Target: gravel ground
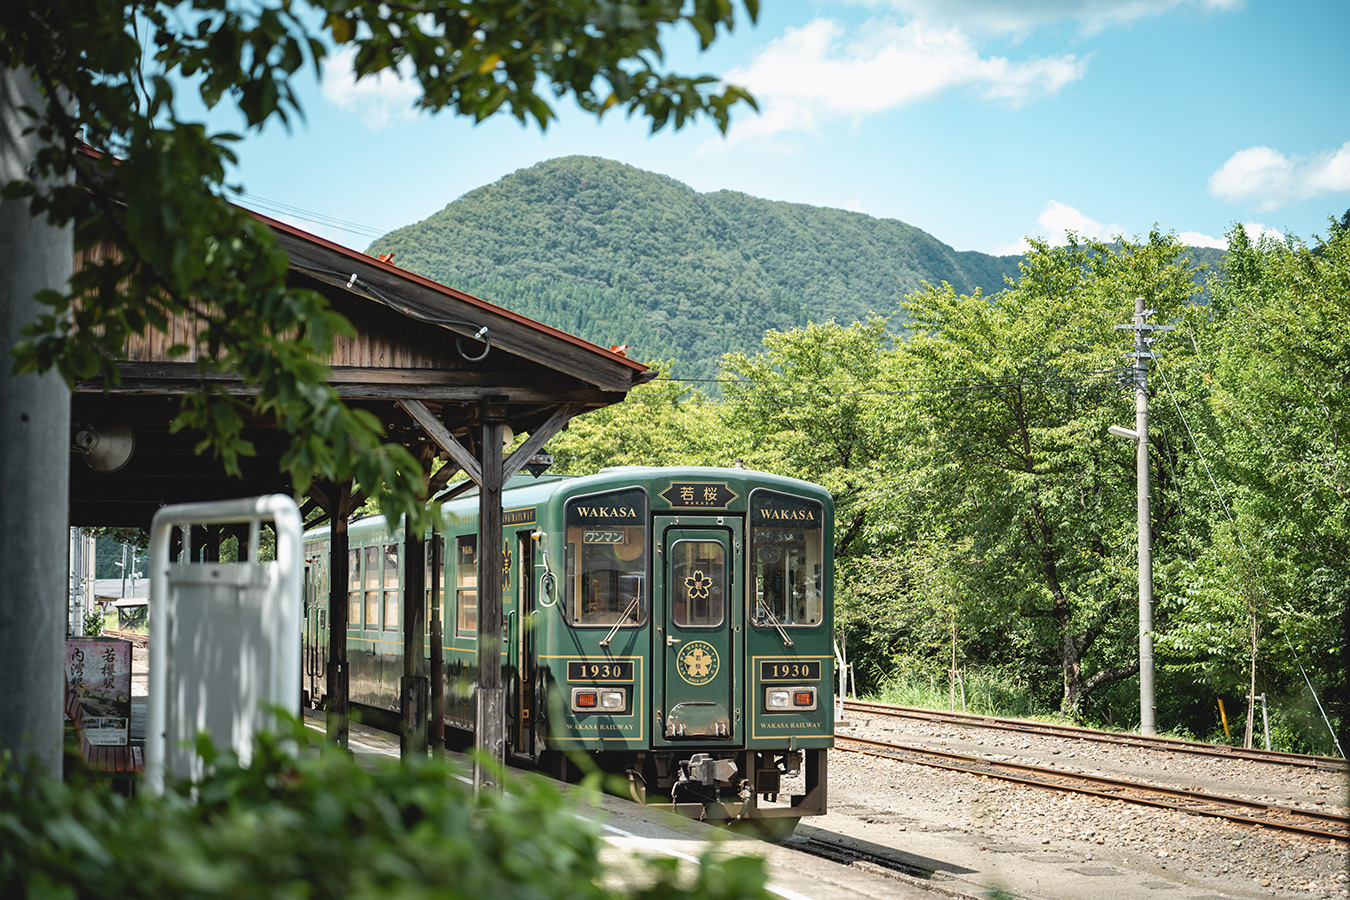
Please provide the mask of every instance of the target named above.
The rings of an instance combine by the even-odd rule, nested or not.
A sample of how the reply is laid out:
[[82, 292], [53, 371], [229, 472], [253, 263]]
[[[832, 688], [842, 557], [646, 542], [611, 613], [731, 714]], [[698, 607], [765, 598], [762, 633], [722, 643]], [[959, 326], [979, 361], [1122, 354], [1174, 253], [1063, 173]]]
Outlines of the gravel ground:
[[[1284, 896], [1350, 898], [1350, 852], [1344, 843], [1307, 839], [1109, 800], [1055, 794], [988, 779], [835, 751], [830, 759], [830, 817], [803, 822], [938, 861], [965, 880], [1000, 887], [1023, 897], [1134, 896], [1142, 892], [1201, 898]], [[837, 733], [947, 749], [1002, 760], [1015, 759], [1068, 769], [1345, 813], [1349, 787], [1344, 772], [1300, 770], [1238, 760], [1218, 759], [848, 713]]]

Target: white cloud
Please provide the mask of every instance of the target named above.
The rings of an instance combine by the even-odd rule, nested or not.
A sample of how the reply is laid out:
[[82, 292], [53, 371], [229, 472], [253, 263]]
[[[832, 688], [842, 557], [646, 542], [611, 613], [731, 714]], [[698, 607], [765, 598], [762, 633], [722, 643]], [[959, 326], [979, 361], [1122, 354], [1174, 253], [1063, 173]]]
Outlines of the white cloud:
[[851, 34], [836, 20], [816, 19], [802, 27], [789, 29], [750, 64], [726, 73], [726, 80], [747, 87], [760, 101], [761, 115], [738, 122], [728, 142], [793, 132], [819, 133], [826, 124], [840, 119], [857, 121], [866, 116], [916, 104], [952, 89], [969, 87], [987, 99], [1017, 108], [1041, 96], [1052, 95], [1084, 75], [1088, 62], [1072, 54], [1016, 62], [1002, 57], [983, 57], [972, 40], [956, 28], [933, 28], [915, 21], [903, 24], [875, 19]]
[[1052, 246], [1062, 246], [1067, 244], [1066, 232], [1072, 231], [1082, 238], [1108, 240], [1125, 233], [1124, 227], [1117, 224], [1104, 225], [1090, 218], [1077, 209], [1052, 199], [1046, 205], [1037, 219]]
[[343, 47], [324, 61], [321, 80], [322, 97], [343, 111], [355, 111], [364, 125], [372, 130], [378, 130], [403, 121], [413, 121], [416, 117], [415, 101], [420, 95], [420, 87], [410, 78], [401, 78], [388, 71], [357, 80], [354, 75], [354, 47]]
[[[1038, 232], [1051, 246], [1063, 246], [1067, 244], [1067, 232], [1071, 231], [1080, 237], [1111, 242], [1130, 233], [1122, 226], [1117, 224], [1103, 225], [1071, 206], [1051, 199], [1036, 219], [1040, 228]], [[1185, 246], [1227, 249], [1228, 244], [1226, 236], [1213, 236], [1197, 231], [1178, 232], [1177, 238]], [[1278, 230], [1257, 222], [1241, 223], [1254, 244], [1264, 235], [1282, 242], [1285, 236]], [[994, 255], [1024, 255], [1032, 248], [1027, 239], [1023, 238], [1015, 242], [987, 251]]]
[[[1036, 220], [1040, 227], [1037, 233], [1052, 246], [1064, 246], [1068, 244], [1067, 233], [1072, 232], [1081, 238], [1110, 241], [1128, 232], [1123, 226], [1116, 224], [1103, 224], [1089, 217], [1076, 208], [1055, 200], [1046, 203]], [[1028, 253], [1032, 247], [1025, 237], [1011, 244], [989, 251], [996, 255], [1015, 255]]]
[[1267, 237], [1280, 242], [1284, 241], [1285, 235], [1280, 230], [1255, 222], [1241, 223], [1250, 241], [1254, 243], [1258, 242], [1262, 237]]
[[1108, 28], [1126, 25], [1143, 18], [1160, 16], [1181, 8], [1197, 8], [1203, 11], [1223, 12], [1242, 6], [1245, 0], [1022, 0], [1014, 4], [1003, 0], [881, 0], [881, 5], [886, 5], [906, 15], [929, 23], [952, 25], [998, 35], [1024, 36], [1035, 29], [1067, 22], [1075, 23], [1084, 35], [1096, 34]]
[[1176, 236], [1186, 246], [1227, 249], [1227, 240], [1221, 237], [1217, 238], [1200, 232], [1181, 232]]
[[[1226, 235], [1217, 237], [1210, 236], [1199, 232], [1182, 232], [1177, 235], [1178, 239], [1187, 246], [1208, 247], [1227, 250], [1228, 244]], [[1285, 241], [1285, 236], [1282, 231], [1257, 222], [1240, 223], [1249, 240], [1254, 243], [1259, 241], [1264, 237], [1280, 242]]]
[[1350, 192], [1350, 140], [1337, 149], [1307, 156], [1287, 155], [1266, 146], [1251, 147], [1234, 153], [1209, 179], [1208, 190], [1211, 195], [1231, 203], [1243, 204], [1264, 212], [1295, 204], [1327, 194]]

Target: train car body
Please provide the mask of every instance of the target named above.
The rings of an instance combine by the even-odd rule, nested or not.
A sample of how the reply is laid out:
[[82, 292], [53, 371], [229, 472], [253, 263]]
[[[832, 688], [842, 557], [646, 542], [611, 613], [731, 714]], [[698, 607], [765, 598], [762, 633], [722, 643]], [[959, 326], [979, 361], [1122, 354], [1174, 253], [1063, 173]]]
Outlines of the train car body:
[[[625, 467], [586, 476], [517, 476], [503, 490], [504, 592], [494, 607], [503, 616], [501, 659], [507, 695], [507, 759], [563, 773], [569, 754], [585, 753], [606, 771], [626, 775], [636, 797], [711, 819], [783, 819], [825, 812], [828, 750], [833, 745], [833, 512], [830, 494], [814, 484], [742, 469]], [[377, 518], [349, 526], [349, 697], [355, 705], [397, 711], [403, 649], [399, 555], [404, 538]], [[470, 734], [474, 727], [477, 668], [478, 501], [474, 495], [445, 505], [445, 543], [437, 597], [429, 587], [423, 602], [442, 611], [446, 726]], [[316, 702], [326, 694], [328, 529], [306, 534], [305, 690]]]

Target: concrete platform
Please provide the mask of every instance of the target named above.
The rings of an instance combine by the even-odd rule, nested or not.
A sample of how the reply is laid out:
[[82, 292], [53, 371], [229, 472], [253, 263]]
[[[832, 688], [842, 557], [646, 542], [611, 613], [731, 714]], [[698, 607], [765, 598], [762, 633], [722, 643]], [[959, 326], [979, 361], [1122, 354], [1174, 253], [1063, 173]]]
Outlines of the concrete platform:
[[[626, 799], [587, 791], [573, 785], [562, 785], [564, 791], [572, 795], [583, 808], [583, 816], [599, 826], [608, 848], [601, 854], [617, 883], [637, 885], [644, 868], [636, 861], [644, 857], [673, 857], [689, 870], [691, 879], [701, 857], [709, 851], [717, 855], [752, 855], [764, 859], [772, 893], [789, 900], [844, 900], [850, 898], [933, 899], [933, 889], [891, 874], [839, 865], [792, 849], [790, 841], [775, 845], [719, 827], [697, 822], [660, 809], [639, 806]], [[359, 755], [399, 756], [399, 737], [353, 723], [350, 727], [349, 748]], [[322, 713], [309, 713], [306, 723], [318, 733], [324, 730]], [[939, 896], [960, 896], [946, 886]]]
[[[607, 846], [601, 857], [618, 883], [636, 885], [645, 870], [637, 861], [644, 857], [675, 857], [692, 876], [703, 854], [760, 856], [765, 862], [771, 892], [788, 900], [842, 900], [846, 898], [933, 899], [933, 890], [881, 873], [839, 865], [791, 849], [791, 843], [773, 844], [733, 832], [725, 828], [704, 824], [658, 809], [642, 807], [622, 798], [591, 793], [571, 785], [562, 785], [582, 806], [583, 816], [599, 826]], [[354, 723], [350, 727], [349, 747], [356, 755], [399, 757], [399, 737]], [[148, 676], [143, 651], [140, 660], [133, 659], [131, 740], [143, 743], [145, 739]], [[325, 726], [322, 712], [306, 711], [306, 725], [322, 735]]]

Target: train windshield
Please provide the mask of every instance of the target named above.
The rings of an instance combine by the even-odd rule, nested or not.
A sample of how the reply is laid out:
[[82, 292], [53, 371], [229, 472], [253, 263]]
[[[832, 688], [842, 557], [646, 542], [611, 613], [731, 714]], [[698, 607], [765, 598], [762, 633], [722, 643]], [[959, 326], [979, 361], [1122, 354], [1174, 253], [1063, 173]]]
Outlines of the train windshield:
[[824, 611], [822, 576], [824, 544], [824, 507], [817, 501], [761, 489], [752, 492], [750, 533], [751, 555], [751, 619], [756, 626], [770, 628], [777, 626], [817, 626], [823, 621]]
[[573, 499], [566, 505], [566, 607], [570, 624], [585, 626], [635, 626], [645, 622], [647, 613], [646, 575], [648, 567], [647, 549], [649, 541], [647, 496], [643, 490], [634, 488], [626, 490]]

